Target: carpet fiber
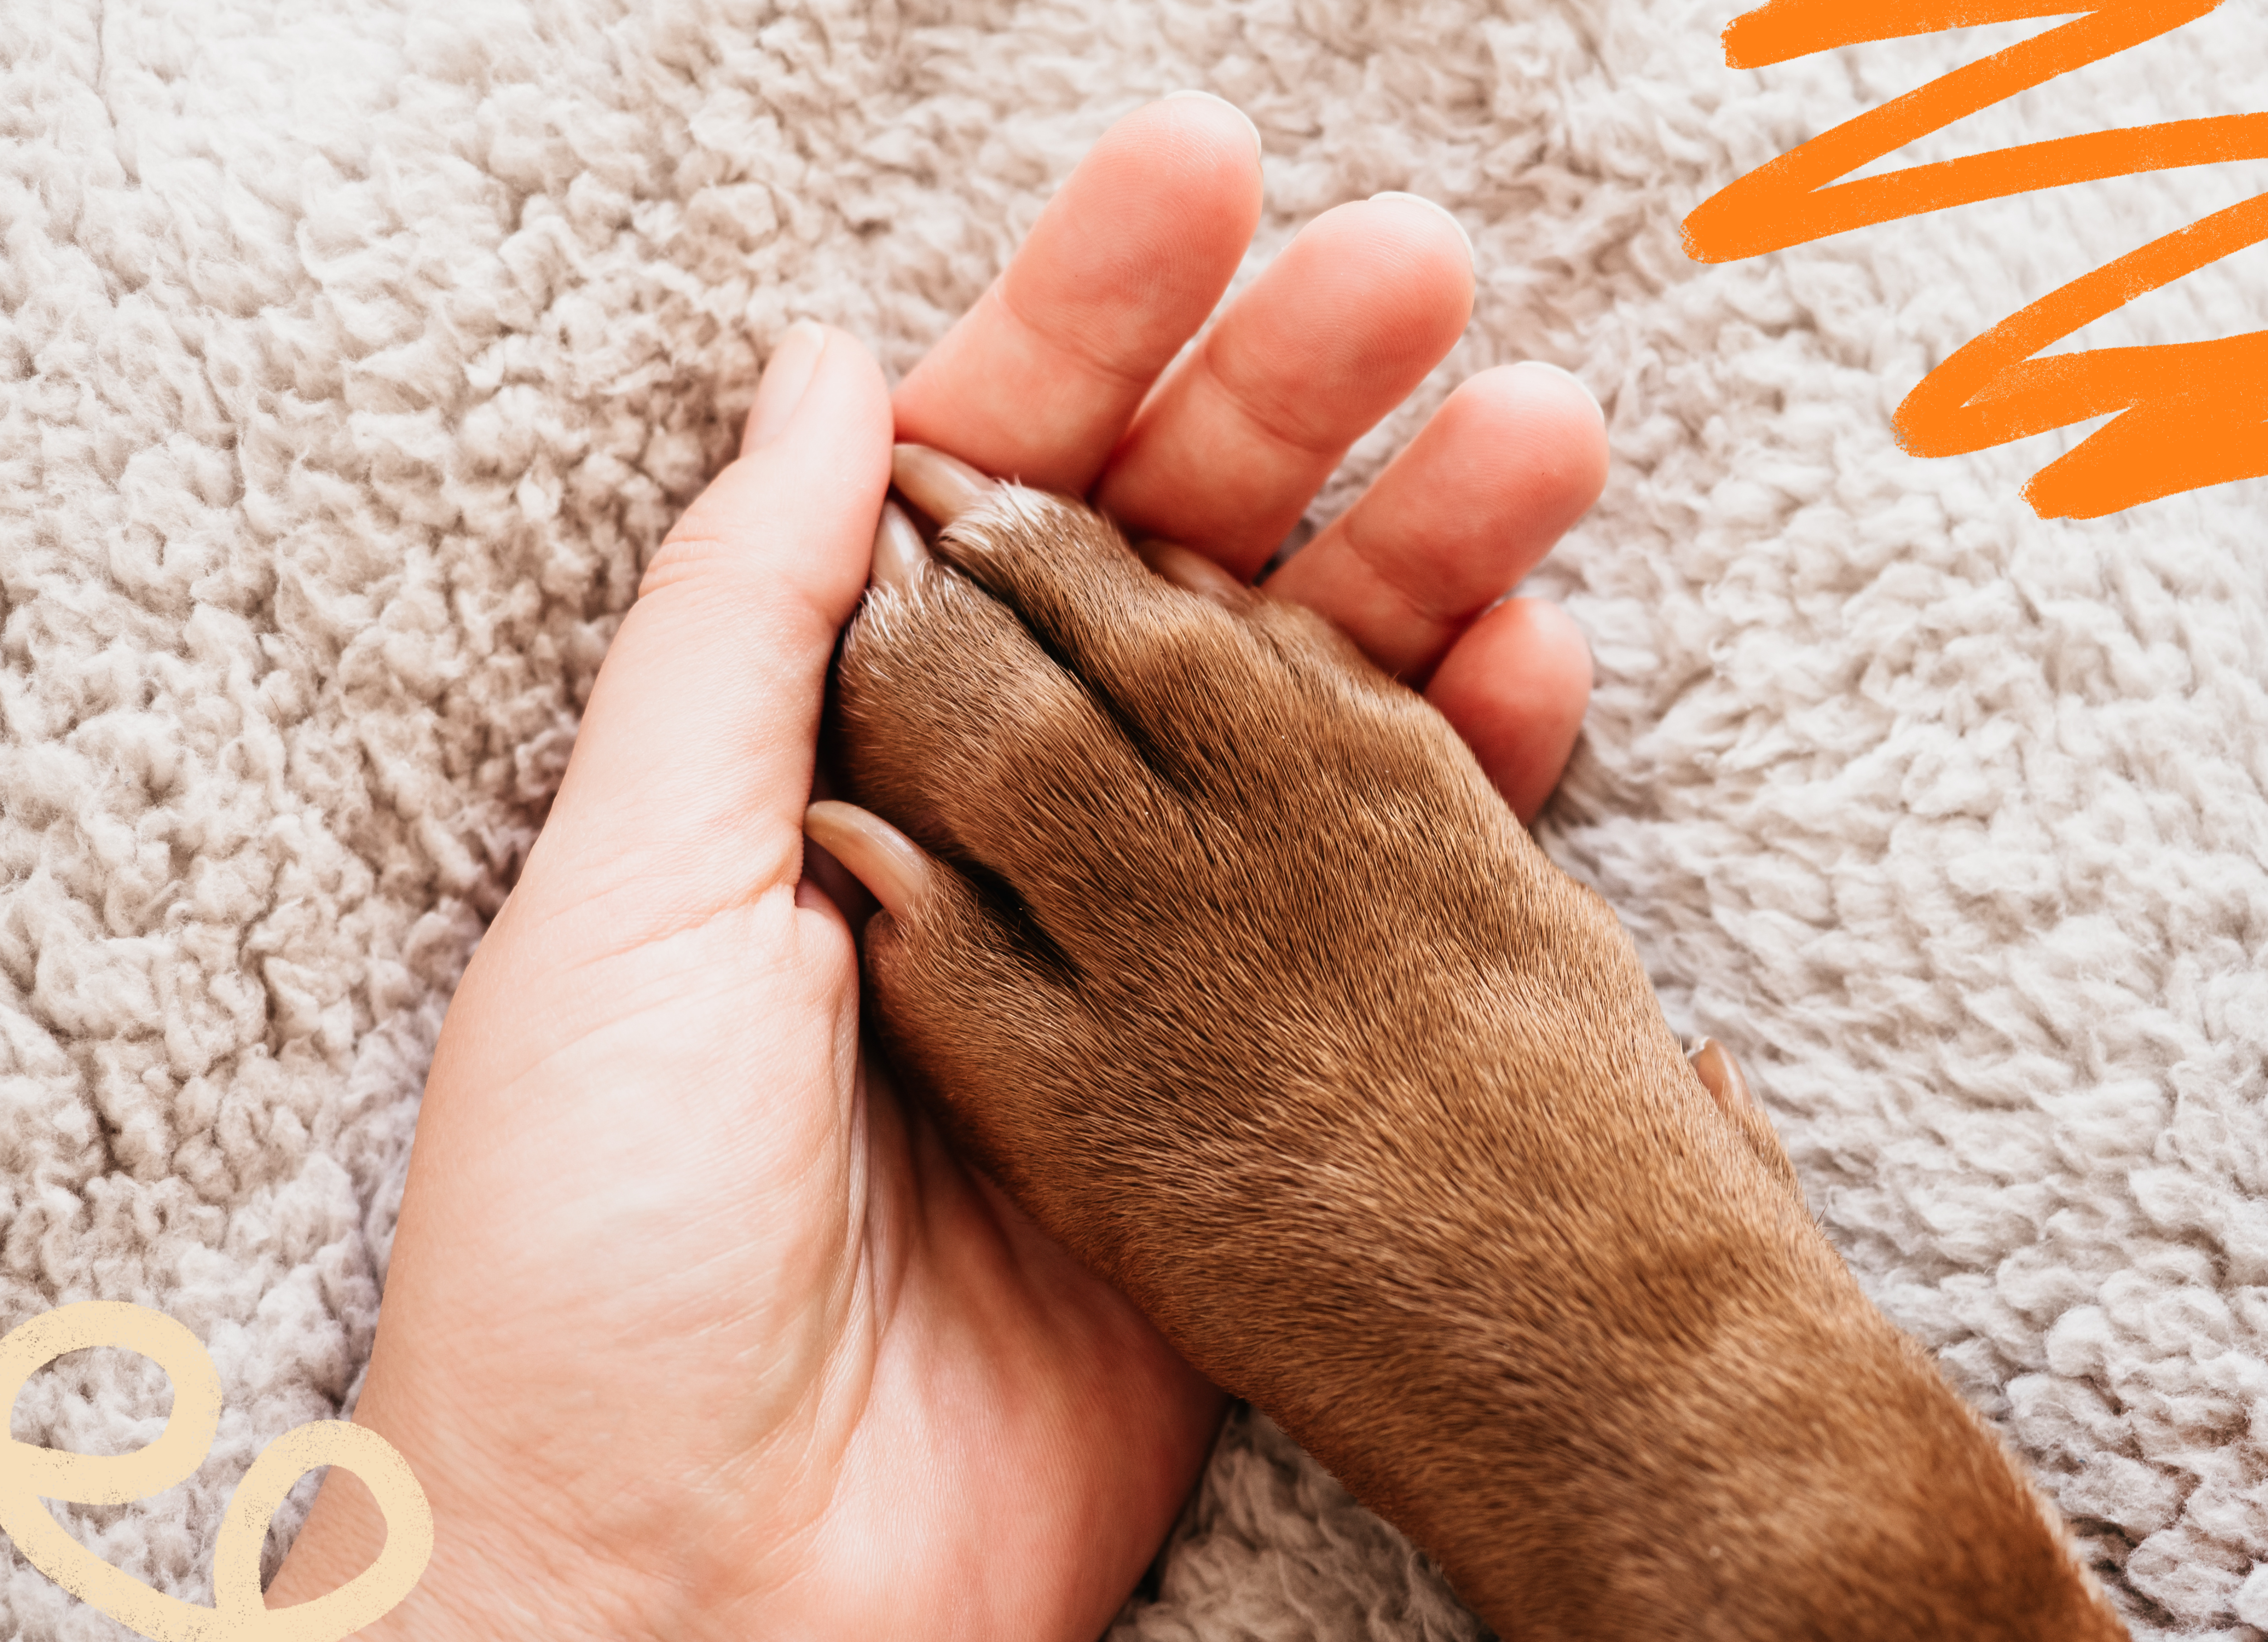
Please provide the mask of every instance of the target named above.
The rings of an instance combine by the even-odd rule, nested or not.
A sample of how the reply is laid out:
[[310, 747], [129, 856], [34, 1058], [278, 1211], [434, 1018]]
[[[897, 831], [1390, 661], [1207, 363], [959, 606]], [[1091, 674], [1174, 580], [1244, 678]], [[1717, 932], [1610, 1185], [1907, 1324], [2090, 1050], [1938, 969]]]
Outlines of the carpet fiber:
[[[1835, 1244], [2046, 1479], [2144, 1638], [2268, 1635], [2268, 480], [2220, 486], [2087, 524], [2040, 522], [2016, 492], [2071, 436], [1938, 461], [1900, 453], [1889, 419], [1923, 372], [2008, 313], [2143, 241], [2268, 187], [2262, 162], [2086, 185], [1871, 228], [1752, 261], [1703, 268], [1682, 253], [1679, 219], [1719, 186], [1827, 126], [2044, 25], [1865, 46], [1753, 73], [1722, 66], [1727, 0], [902, 0], [900, 4], [512, 0], [7, 0], [0, 33], [0, 1327], [80, 1298], [157, 1306], [210, 1343], [227, 1396], [218, 1446], [189, 1484], [139, 1506], [58, 1508], [88, 1545], [149, 1583], [199, 1602], [226, 1492], [265, 1441], [350, 1404], [371, 1340], [423, 1070], [454, 979], [537, 831], [608, 640], [660, 533], [723, 458], [772, 339], [801, 315], [848, 326], [902, 373], [983, 288], [1075, 159], [1115, 116], [1164, 90], [1203, 85], [1241, 103], [1264, 134], [1269, 209], [1247, 278], [1313, 213], [1387, 188], [1447, 203], [1478, 246], [1478, 308], [1452, 361], [1355, 452], [1315, 511], [1328, 517], [1464, 373], [1529, 357], [1576, 370], [1608, 407], [1616, 465], [1607, 496], [1535, 583], [1565, 597], [1596, 646], [1600, 685], [1571, 779], [1540, 830], [1552, 853], [1621, 910], [1681, 1030], [1719, 1035], [1743, 1058]], [[1120, 1638], [1476, 1636], [1425, 1567], [1261, 1421], [1239, 1418]], [[2236, 5], [1915, 145], [1898, 164], [2178, 116], [2258, 111], [2268, 18]], [[147, 1441], [169, 1406], [161, 1374], [105, 1351], [41, 1375], [13, 1411], [18, 1438], [106, 1452]], [[2082, 346], [2204, 339], [2268, 325], [2268, 248], [2256, 246], [2082, 333]], [[9, 1552], [0, 1631], [30, 1638], [123, 1636]]]

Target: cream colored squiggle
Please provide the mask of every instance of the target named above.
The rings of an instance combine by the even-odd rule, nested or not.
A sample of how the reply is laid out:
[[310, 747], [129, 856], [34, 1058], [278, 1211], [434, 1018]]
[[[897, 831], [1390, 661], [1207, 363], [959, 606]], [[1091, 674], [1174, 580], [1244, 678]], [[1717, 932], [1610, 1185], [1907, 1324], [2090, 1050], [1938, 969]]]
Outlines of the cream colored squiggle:
[[[31, 1374], [67, 1352], [94, 1347], [126, 1348], [157, 1362], [171, 1378], [174, 1403], [166, 1429], [155, 1441], [125, 1456], [92, 1456], [40, 1448], [8, 1438], [0, 1446], [0, 1527], [31, 1564], [63, 1588], [153, 1642], [337, 1642], [394, 1608], [414, 1587], [431, 1557], [434, 1527], [428, 1500], [401, 1455], [376, 1433], [343, 1421], [317, 1421], [293, 1428], [262, 1450], [232, 1496], [214, 1550], [216, 1606], [208, 1609], [159, 1593], [93, 1556], [70, 1536], [41, 1503], [43, 1498], [89, 1504], [121, 1503], [156, 1494], [185, 1480], [202, 1462], [215, 1436], [222, 1403], [219, 1376], [198, 1339], [180, 1323], [153, 1310], [126, 1303], [91, 1301], [62, 1307], [28, 1321], [0, 1338], [0, 1411], [9, 1410]], [[335, 1592], [288, 1608], [266, 1609], [259, 1582], [260, 1557], [269, 1521], [289, 1490], [307, 1470], [342, 1464], [364, 1482], [379, 1502], [387, 1528], [385, 1544], [372, 1565]]]

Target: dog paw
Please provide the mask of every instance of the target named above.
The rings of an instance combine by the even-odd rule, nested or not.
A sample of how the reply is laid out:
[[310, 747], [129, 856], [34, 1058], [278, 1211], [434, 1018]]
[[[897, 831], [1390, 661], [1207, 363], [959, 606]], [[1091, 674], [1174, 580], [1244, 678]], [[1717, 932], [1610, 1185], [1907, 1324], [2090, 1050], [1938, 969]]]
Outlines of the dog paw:
[[830, 739], [850, 803], [814, 804], [806, 828], [883, 903], [864, 942], [871, 1017], [894, 1063], [978, 1162], [1049, 1232], [1132, 1298], [1197, 1368], [1266, 1411], [1368, 1505], [1425, 1544], [1491, 1622], [1552, 1636], [2115, 1638], [2122, 1633], [2046, 1512], [1978, 1420], [1868, 1303], [1808, 1218], [1786, 1156], [1731, 1060], [1713, 1044], [1680, 1052], [1629, 941], [1602, 903], [1547, 861], [1444, 720], [1319, 621], [1167, 546], [1137, 553], [1088, 509], [901, 449], [899, 488], [942, 525], [932, 551], [902, 515], [886, 511], [871, 593], [843, 643]]
[[1630, 943], [1602, 902], [1549, 864], [1439, 713], [1369, 664], [1320, 618], [1241, 586], [1183, 549], [1130, 550], [1107, 519], [1062, 498], [985, 480], [931, 452], [901, 451], [899, 487], [943, 525], [932, 551], [901, 515], [884, 522], [873, 588], [842, 647], [831, 740], [853, 808], [815, 806], [812, 833], [875, 887], [885, 908], [865, 935], [872, 1013], [895, 1066], [942, 1111], [962, 1147], [1050, 1232], [1141, 1302], [1200, 1366], [1235, 1389], [1256, 1390], [1250, 1324], [1294, 1286], [1305, 1297], [1439, 1264], [1461, 1240], [1498, 1242], [1526, 1219], [1552, 1220], [1555, 1244], [1592, 1221], [1628, 1228], [1631, 1201], [1696, 1195], [1694, 1225], [1722, 1219], [1725, 1180], [1755, 1192], [1752, 1128], [1771, 1134], [1734, 1077], [1705, 1084], [1672, 1039]]

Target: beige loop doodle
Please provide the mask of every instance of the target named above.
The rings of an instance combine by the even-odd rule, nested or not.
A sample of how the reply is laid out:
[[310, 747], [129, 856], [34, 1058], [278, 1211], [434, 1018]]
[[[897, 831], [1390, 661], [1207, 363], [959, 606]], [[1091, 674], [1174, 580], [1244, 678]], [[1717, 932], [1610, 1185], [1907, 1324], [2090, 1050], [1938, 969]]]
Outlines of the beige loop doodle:
[[[405, 1460], [378, 1434], [345, 1422], [314, 1422], [289, 1431], [262, 1451], [232, 1493], [214, 1553], [216, 1606], [207, 1609], [157, 1592], [87, 1552], [49, 1514], [41, 1499], [109, 1505], [147, 1497], [183, 1482], [202, 1461], [216, 1433], [222, 1399], [218, 1376], [202, 1346], [184, 1325], [151, 1309], [119, 1302], [83, 1302], [42, 1314], [0, 1338], [0, 1410], [10, 1410], [29, 1376], [65, 1352], [104, 1346], [131, 1350], [159, 1364], [173, 1382], [173, 1407], [164, 1433], [146, 1448], [120, 1457], [85, 1455], [39, 1448], [8, 1438], [0, 1442], [0, 1528], [38, 1571], [81, 1600], [155, 1642], [336, 1642], [393, 1609], [413, 1589], [431, 1556], [434, 1529], [429, 1504]], [[259, 1558], [273, 1513], [301, 1475], [319, 1465], [343, 1465], [358, 1476], [378, 1500], [387, 1529], [384, 1547], [372, 1565], [335, 1592], [288, 1608], [267, 1610], [259, 1585]]]

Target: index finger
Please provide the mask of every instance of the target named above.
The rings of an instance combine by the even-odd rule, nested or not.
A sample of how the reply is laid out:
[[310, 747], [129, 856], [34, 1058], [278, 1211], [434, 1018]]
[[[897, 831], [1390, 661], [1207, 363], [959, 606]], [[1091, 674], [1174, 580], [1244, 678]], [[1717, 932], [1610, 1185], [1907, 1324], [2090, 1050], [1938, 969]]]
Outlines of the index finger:
[[1237, 268], [1259, 218], [1261, 184], [1257, 135], [1234, 106], [1210, 95], [1179, 93], [1137, 110], [1113, 126], [1049, 204], [1005, 273], [906, 378], [893, 399], [898, 440], [939, 448], [987, 472], [1076, 495], [1088, 489], [1155, 378], [1211, 313]]

